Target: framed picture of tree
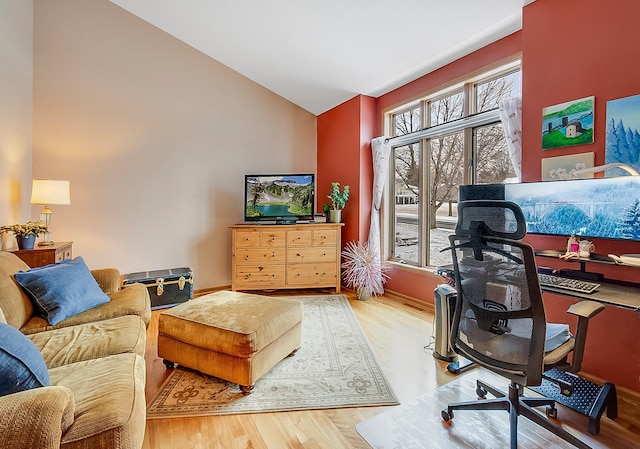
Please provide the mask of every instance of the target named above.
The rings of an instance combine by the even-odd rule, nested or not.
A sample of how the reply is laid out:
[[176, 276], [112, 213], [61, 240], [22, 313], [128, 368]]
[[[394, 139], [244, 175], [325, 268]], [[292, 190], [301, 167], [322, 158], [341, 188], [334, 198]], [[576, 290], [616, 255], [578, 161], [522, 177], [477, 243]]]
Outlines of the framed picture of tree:
[[[606, 134], [605, 163], [623, 163], [628, 165], [640, 172], [640, 95], [635, 95], [627, 97], [608, 101], [606, 107]], [[629, 173], [620, 168], [612, 168], [605, 172], [606, 177], [626, 175]]]

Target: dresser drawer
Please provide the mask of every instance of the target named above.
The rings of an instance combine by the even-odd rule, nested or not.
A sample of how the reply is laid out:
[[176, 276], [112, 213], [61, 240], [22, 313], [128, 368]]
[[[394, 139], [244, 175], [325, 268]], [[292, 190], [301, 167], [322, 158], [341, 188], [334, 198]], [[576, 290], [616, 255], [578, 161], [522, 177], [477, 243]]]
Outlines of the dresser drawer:
[[238, 266], [236, 271], [235, 284], [238, 289], [249, 289], [262, 288], [275, 289], [285, 287], [285, 265], [266, 265], [260, 266], [257, 265], [253, 266]]
[[312, 242], [312, 230], [293, 230], [287, 232], [287, 246], [310, 246]]
[[56, 251], [55, 256], [55, 262], [57, 263], [72, 258], [72, 249], [71, 245], [66, 245], [68, 246], [63, 247]]
[[313, 237], [312, 242], [313, 246], [331, 246], [335, 247], [337, 242], [337, 230], [317, 230], [313, 232]]
[[285, 231], [251, 230], [237, 230], [235, 244], [238, 247], [246, 248], [255, 247], [285, 247]]
[[300, 263], [323, 262], [336, 262], [336, 252], [335, 248], [311, 247], [302, 247], [298, 248], [287, 248], [287, 263]]
[[309, 264], [289, 264], [287, 271], [287, 284], [290, 286], [294, 286], [303, 285], [320, 287], [321, 286], [335, 286], [337, 281], [336, 267], [336, 263], [311, 263]]
[[273, 264], [285, 264], [285, 247], [280, 247], [264, 248], [260, 248], [238, 248], [236, 251], [236, 264], [239, 265]]

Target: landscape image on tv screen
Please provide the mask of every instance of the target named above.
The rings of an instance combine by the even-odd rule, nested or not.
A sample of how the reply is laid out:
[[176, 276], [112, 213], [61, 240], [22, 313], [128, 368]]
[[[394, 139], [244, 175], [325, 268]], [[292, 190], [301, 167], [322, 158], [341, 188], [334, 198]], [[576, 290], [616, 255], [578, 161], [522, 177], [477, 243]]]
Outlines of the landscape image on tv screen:
[[314, 175], [258, 175], [245, 177], [245, 220], [269, 220], [305, 218], [309, 219], [313, 218], [314, 196]]
[[640, 177], [624, 176], [623, 177], [512, 184], [505, 184], [505, 199], [517, 203], [523, 211], [527, 222], [527, 232], [536, 234], [569, 235], [630, 240], [640, 240]]

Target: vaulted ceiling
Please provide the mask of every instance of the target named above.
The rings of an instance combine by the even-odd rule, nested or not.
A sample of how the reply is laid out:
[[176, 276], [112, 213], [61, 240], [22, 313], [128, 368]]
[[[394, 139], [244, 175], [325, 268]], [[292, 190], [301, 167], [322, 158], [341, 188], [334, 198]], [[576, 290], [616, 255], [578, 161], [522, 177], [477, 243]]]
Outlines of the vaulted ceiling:
[[520, 29], [522, 25], [522, 7], [534, 0], [226, 0], [110, 0], [119, 6], [312, 113], [318, 115], [358, 94], [377, 97]]

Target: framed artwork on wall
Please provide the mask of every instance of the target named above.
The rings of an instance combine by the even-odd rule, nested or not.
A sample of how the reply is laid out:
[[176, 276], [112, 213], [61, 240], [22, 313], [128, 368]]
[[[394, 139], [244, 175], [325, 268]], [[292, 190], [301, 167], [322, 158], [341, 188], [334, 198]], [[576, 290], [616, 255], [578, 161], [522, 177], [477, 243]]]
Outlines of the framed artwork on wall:
[[[640, 173], [640, 94], [628, 97], [607, 101], [606, 108], [606, 120], [607, 124], [606, 128], [605, 163], [622, 163], [630, 166]], [[606, 177], [628, 175], [628, 172], [620, 168], [612, 168], [605, 172]]]
[[594, 109], [595, 97], [591, 96], [543, 108], [542, 133], [542, 150], [585, 144], [589, 144], [594, 142]]
[[564, 156], [552, 157], [541, 159], [542, 171], [542, 181], [552, 181], [572, 179], [577, 179], [594, 178], [593, 173], [577, 175], [576, 172], [582, 169], [594, 167], [594, 153], [590, 152]]

